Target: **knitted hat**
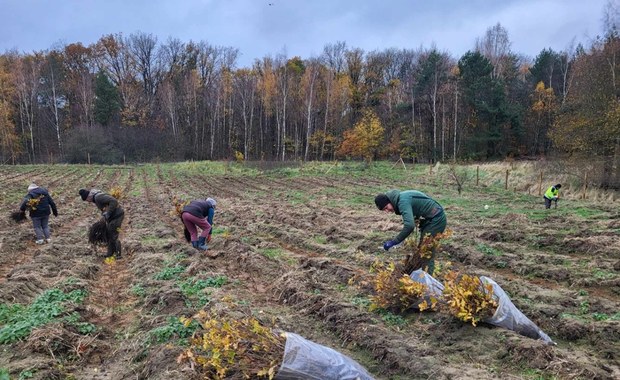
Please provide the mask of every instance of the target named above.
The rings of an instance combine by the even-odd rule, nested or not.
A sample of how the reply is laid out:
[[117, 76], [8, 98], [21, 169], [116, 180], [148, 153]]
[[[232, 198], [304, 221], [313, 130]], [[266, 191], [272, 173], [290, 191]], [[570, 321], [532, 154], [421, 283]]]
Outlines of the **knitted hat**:
[[34, 190], [35, 189], [39, 187], [36, 184], [32, 183], [28, 186], [28, 191]]
[[80, 189], [79, 192], [79, 194], [82, 200], [85, 201], [87, 200], [89, 194], [89, 190], [84, 189]]
[[211, 198], [206, 198], [206, 200], [210, 205], [211, 203], [211, 206], [215, 208], [217, 203], [215, 199]]
[[379, 210], [383, 210], [390, 202], [389, 198], [384, 194], [380, 194], [375, 197], [375, 203], [377, 207]]

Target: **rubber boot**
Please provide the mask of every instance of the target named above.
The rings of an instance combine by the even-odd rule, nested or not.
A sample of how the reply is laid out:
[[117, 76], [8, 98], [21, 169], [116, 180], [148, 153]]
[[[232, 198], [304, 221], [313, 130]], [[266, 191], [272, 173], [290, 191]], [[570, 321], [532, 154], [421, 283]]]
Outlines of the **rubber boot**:
[[116, 260], [120, 260], [122, 258], [121, 247], [121, 243], [122, 242], [118, 241], [116, 243], [116, 249], [115, 258]]
[[197, 240], [195, 241], [191, 241], [192, 247], [198, 249], [199, 245], [199, 244]]
[[206, 243], [206, 237], [204, 237], [200, 236], [198, 242], [198, 249], [206, 251], [208, 248], [207, 244]]

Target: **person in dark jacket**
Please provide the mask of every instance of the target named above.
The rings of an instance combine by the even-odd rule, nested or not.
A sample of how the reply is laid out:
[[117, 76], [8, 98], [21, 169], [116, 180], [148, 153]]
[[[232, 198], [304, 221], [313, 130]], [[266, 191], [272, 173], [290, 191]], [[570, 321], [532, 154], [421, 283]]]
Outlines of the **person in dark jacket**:
[[79, 189], [79, 195], [83, 201], [93, 202], [100, 211], [102, 216], [106, 222], [106, 231], [108, 240], [106, 257], [114, 256], [118, 261], [122, 256], [121, 243], [119, 239], [120, 228], [124, 218], [124, 211], [115, 197], [96, 189]]
[[[375, 197], [375, 203], [378, 209], [383, 211], [396, 213], [394, 214], [402, 216], [404, 226], [400, 232], [395, 238], [384, 243], [383, 248], [387, 250], [405, 240], [413, 231], [415, 227], [415, 222], [419, 221], [420, 237], [419, 244], [421, 244], [426, 235], [434, 236], [445, 231], [447, 223], [447, 219], [442, 206], [436, 201], [420, 191], [412, 190], [403, 191], [395, 190], [391, 190], [384, 194], [380, 194]], [[434, 270], [435, 253], [433, 250], [432, 255], [427, 264], [428, 266], [427, 273], [432, 274]]]
[[[212, 198], [193, 200], [183, 208], [181, 218], [186, 228], [189, 232], [192, 246], [197, 249], [206, 251], [209, 248], [207, 244], [211, 239], [213, 221], [216, 205], [216, 201]], [[198, 236], [198, 228], [202, 229], [200, 236]]]
[[50, 213], [50, 210], [56, 218], [58, 214], [55, 202], [54, 202], [47, 189], [40, 187], [33, 183], [28, 186], [28, 193], [24, 198], [20, 206], [20, 211], [24, 212], [28, 209], [32, 222], [36, 237], [36, 244], [51, 243], [51, 235], [49, 225], [48, 225]]

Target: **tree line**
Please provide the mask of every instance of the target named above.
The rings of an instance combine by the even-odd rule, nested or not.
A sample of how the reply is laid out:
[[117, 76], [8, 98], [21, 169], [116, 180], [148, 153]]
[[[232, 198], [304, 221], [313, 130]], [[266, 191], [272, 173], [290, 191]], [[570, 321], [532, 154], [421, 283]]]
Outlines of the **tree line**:
[[615, 26], [617, 9], [607, 6], [605, 33], [591, 41], [588, 46], [571, 44], [562, 52], [544, 48], [533, 60], [511, 51], [508, 33], [500, 24], [490, 27], [473, 48], [458, 59], [433, 47], [414, 49], [387, 49], [367, 52], [340, 42], [326, 44], [321, 55], [305, 59], [280, 54], [256, 59], [250, 67], [237, 68], [239, 51], [232, 47], [214, 46], [205, 41], [185, 43], [173, 37], [162, 43], [152, 34], [138, 32], [127, 37], [120, 34], [106, 35], [90, 46], [74, 43], [24, 55], [12, 50], [0, 55], [0, 157], [2, 163], [85, 162], [117, 163], [125, 161], [226, 159], [235, 157], [247, 160], [325, 160], [343, 157], [372, 159], [400, 157], [407, 161], [486, 160], [514, 157], [538, 158], [554, 154], [595, 158], [601, 162], [601, 185], [617, 187], [620, 180], [620, 111], [618, 73], [620, 62], [620, 37]]

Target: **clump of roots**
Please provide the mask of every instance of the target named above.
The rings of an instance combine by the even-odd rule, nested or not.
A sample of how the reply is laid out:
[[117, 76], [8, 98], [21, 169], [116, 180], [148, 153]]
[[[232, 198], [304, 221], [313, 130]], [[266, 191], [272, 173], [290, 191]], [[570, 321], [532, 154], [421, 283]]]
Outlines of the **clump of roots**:
[[89, 243], [97, 245], [106, 245], [108, 242], [106, 223], [104, 219], [101, 219], [93, 224], [89, 229], [88, 235]]
[[26, 220], [27, 218], [25, 212], [21, 211], [12, 211], [10, 215], [10, 219], [17, 223], [20, 223]]

